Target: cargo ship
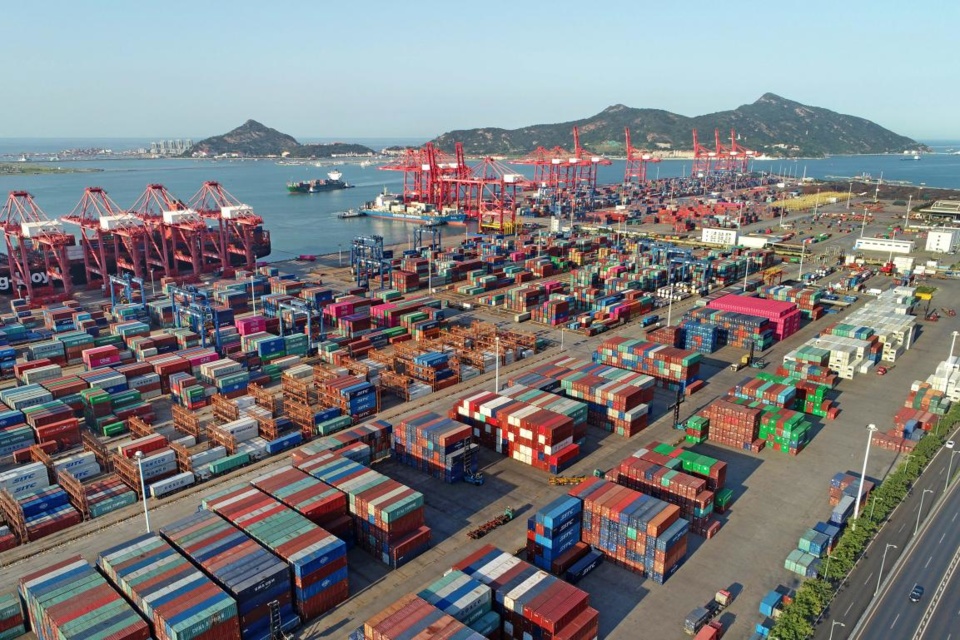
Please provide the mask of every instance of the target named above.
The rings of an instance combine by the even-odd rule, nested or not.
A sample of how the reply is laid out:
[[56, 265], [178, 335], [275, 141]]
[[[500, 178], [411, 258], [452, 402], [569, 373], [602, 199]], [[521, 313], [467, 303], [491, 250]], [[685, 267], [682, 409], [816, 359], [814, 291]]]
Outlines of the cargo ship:
[[327, 173], [328, 179], [317, 179], [305, 181], [289, 182], [287, 184], [288, 191], [295, 194], [316, 193], [351, 188], [354, 186], [342, 181], [342, 172], [335, 170]]
[[377, 218], [435, 226], [447, 224], [454, 225], [465, 225], [467, 216], [460, 210], [453, 208], [445, 208], [439, 212], [432, 204], [416, 202], [405, 202], [402, 196], [385, 192], [377, 196], [375, 200], [365, 203], [360, 210], [364, 215], [373, 218]]

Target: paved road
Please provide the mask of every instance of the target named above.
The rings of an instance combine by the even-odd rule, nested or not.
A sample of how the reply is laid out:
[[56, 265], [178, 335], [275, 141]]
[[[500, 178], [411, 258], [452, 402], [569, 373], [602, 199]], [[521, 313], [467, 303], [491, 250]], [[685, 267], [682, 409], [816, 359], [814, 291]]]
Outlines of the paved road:
[[[949, 457], [944, 449], [930, 464], [927, 470], [916, 483], [911, 493], [874, 540], [866, 556], [851, 574], [815, 633], [815, 640], [829, 639], [832, 621], [844, 622], [846, 627], [835, 627], [834, 640], [852, 638], [855, 626], [874, 598], [882, 562], [884, 575], [890, 576], [892, 571], [896, 571], [867, 624], [856, 637], [864, 640], [878, 638], [911, 638], [923, 614], [924, 606], [911, 606], [907, 596], [915, 583], [924, 584], [927, 599], [932, 595], [960, 542], [960, 528], [950, 521], [960, 509], [960, 492], [952, 485], [947, 504], [921, 533], [921, 537], [901, 566], [895, 570], [895, 565], [913, 536], [922, 495], [924, 500], [920, 526], [936, 508], [943, 495], [945, 474]], [[883, 553], [887, 544], [896, 544], [897, 548], [890, 548], [883, 563]], [[943, 636], [929, 635], [938, 640], [944, 640]], [[923, 494], [925, 488], [935, 492]]]
[[[924, 638], [932, 640], [952, 640], [960, 638], [960, 571], [955, 570], [932, 616], [925, 629]], [[956, 524], [955, 529], [960, 529], [960, 521], [959, 512], [955, 510], [951, 519]]]
[[[960, 527], [955, 526], [957, 514], [960, 510], [960, 494], [953, 485], [946, 501], [920, 536], [901, 564], [893, 574], [871, 616], [856, 637], [868, 639], [877, 638], [911, 638], [917, 629], [925, 610], [960, 544]], [[916, 583], [926, 588], [923, 600], [919, 603], [909, 602], [908, 595]], [[944, 640], [945, 636], [933, 634], [929, 637]], [[943, 478], [939, 473], [932, 477]], [[957, 596], [953, 594], [950, 598], [955, 600]]]

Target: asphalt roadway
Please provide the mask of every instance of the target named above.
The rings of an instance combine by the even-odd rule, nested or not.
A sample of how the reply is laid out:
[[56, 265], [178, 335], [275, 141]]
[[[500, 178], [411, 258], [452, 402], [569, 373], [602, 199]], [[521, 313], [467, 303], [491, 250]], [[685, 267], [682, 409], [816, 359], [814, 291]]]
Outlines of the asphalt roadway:
[[[913, 638], [922, 617], [960, 544], [960, 527], [957, 522], [960, 511], [960, 495], [954, 481], [944, 503], [945, 476], [949, 460], [949, 450], [943, 449], [935, 457], [913, 487], [910, 494], [893, 514], [868, 548], [867, 553], [842, 586], [840, 591], [814, 635], [815, 639], [829, 640], [832, 628], [834, 640], [850, 638], [867, 640]], [[960, 605], [960, 589], [945, 592], [936, 617], [931, 623], [924, 637], [939, 640], [947, 640], [951, 630], [959, 638], [960, 632], [956, 612]], [[910, 603], [908, 596], [915, 584], [920, 584], [926, 589], [921, 603]], [[923, 503], [918, 537], [913, 541], [921, 499]], [[873, 602], [879, 584], [881, 591], [880, 601]], [[857, 628], [857, 622], [865, 614], [867, 619]], [[834, 626], [834, 622], [844, 623], [846, 627]], [[886, 548], [888, 557], [882, 559]]]

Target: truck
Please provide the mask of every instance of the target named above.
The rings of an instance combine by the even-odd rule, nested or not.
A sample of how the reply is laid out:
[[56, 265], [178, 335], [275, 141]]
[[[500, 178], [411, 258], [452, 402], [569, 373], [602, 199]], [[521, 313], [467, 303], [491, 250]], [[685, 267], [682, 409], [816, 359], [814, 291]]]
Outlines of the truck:
[[648, 327], [659, 321], [659, 315], [651, 315], [644, 318], [641, 324], [643, 328]]
[[[688, 614], [684, 621], [684, 632], [690, 636], [696, 636], [705, 627], [725, 609], [726, 609], [733, 600], [733, 596], [731, 592], [727, 590], [718, 590], [712, 600], [701, 607], [697, 607]], [[718, 638], [721, 636], [717, 635], [712, 637]]]

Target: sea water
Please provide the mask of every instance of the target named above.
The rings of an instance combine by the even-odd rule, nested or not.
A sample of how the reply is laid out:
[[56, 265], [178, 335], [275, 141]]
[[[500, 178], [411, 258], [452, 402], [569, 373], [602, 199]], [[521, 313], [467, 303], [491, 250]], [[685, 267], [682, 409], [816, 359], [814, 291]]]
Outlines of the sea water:
[[[376, 165], [361, 167], [358, 159], [335, 165], [328, 159], [319, 161], [321, 165], [278, 165], [276, 160], [119, 159], [107, 160], [43, 162], [45, 166], [100, 170], [92, 173], [73, 173], [15, 176], [0, 176], [0, 194], [15, 190], [28, 190], [48, 218], [58, 218], [74, 212], [87, 186], [101, 186], [122, 209], [130, 208], [149, 184], [161, 183], [177, 198], [188, 203], [206, 181], [217, 181], [240, 201], [253, 207], [272, 235], [272, 260], [291, 258], [301, 254], [326, 254], [348, 249], [353, 238], [359, 235], [381, 235], [387, 245], [410, 243], [414, 224], [373, 218], [337, 219], [335, 213], [360, 206], [385, 189], [395, 193], [402, 190], [402, 173], [379, 170]], [[874, 156], [841, 156], [819, 159], [754, 161], [752, 169], [815, 178], [831, 176], [851, 177], [866, 173], [876, 179], [908, 181], [918, 186], [960, 188], [960, 154], [924, 154], [919, 162], [897, 154]], [[288, 194], [286, 182], [322, 178], [333, 168], [343, 173], [342, 179], [356, 188], [313, 194]], [[668, 160], [648, 166], [648, 178], [673, 177], [690, 173], [690, 159]], [[599, 166], [599, 184], [619, 183], [623, 178], [624, 162], [616, 160], [609, 166]], [[34, 143], [0, 140], [0, 152], [44, 152]], [[49, 141], [49, 150], [103, 145], [95, 141]], [[463, 234], [463, 227], [444, 227], [443, 236]], [[532, 167], [516, 165], [514, 170], [532, 177]], [[945, 143], [938, 151], [950, 149]]]

